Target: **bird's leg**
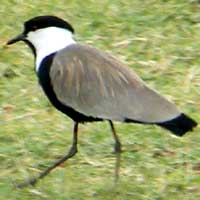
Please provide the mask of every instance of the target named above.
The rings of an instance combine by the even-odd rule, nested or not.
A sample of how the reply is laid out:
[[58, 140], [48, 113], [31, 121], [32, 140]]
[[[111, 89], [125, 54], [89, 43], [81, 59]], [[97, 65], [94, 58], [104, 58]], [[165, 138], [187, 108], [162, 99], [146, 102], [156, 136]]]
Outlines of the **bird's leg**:
[[116, 155], [115, 171], [115, 182], [117, 182], [119, 177], [120, 164], [121, 160], [121, 152], [122, 152], [121, 148], [121, 144], [119, 139], [117, 135], [113, 124], [112, 121], [109, 121], [111, 128], [112, 133], [115, 140], [114, 149], [114, 151]]
[[116, 133], [113, 122], [109, 120], [110, 125], [113, 136], [115, 141], [114, 148], [114, 152], [117, 153], [121, 153], [122, 152], [121, 148], [121, 144], [118, 136]]
[[77, 152], [77, 148], [78, 132], [78, 122], [75, 122], [74, 126], [73, 137], [73, 142], [71, 147], [68, 153], [69, 154], [67, 154], [57, 161], [52, 165], [46, 169], [46, 170], [42, 172], [36, 177], [34, 177], [30, 179], [29, 180], [17, 185], [17, 188], [20, 188], [25, 187], [31, 185], [32, 185], [32, 186], [36, 184], [38, 180], [44, 177], [55, 168], [70, 158], [74, 156]]
[[116, 154], [115, 169], [114, 176], [115, 174], [115, 178], [114, 182], [117, 183], [119, 179], [120, 168], [121, 160], [121, 152], [117, 153]]

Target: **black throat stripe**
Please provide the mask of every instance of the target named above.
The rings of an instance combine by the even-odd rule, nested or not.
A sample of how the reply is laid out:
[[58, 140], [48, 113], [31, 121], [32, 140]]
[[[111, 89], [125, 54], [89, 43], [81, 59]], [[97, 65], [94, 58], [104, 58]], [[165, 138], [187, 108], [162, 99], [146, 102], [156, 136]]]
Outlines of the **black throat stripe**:
[[44, 91], [44, 92], [52, 104], [60, 111], [67, 115], [75, 121], [78, 122], [85, 122], [98, 121], [102, 121], [102, 119], [89, 116], [87, 116], [81, 113], [76, 111], [72, 108], [64, 104], [58, 100], [52, 86], [49, 73], [50, 73], [50, 70], [52, 62], [56, 53], [54, 53], [44, 58], [39, 68], [39, 70], [37, 74], [39, 79], [39, 82]]

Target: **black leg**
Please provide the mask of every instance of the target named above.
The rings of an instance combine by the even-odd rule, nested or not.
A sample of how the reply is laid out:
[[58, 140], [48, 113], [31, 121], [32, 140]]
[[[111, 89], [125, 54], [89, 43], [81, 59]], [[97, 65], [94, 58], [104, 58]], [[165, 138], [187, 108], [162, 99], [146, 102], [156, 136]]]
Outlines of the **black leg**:
[[75, 122], [74, 126], [73, 137], [73, 142], [71, 147], [68, 153], [69, 154], [67, 154], [57, 161], [51, 166], [44, 171], [39, 174], [39, 176], [35, 177], [32, 178], [27, 181], [17, 185], [17, 188], [20, 188], [25, 187], [31, 185], [32, 185], [32, 186], [36, 184], [38, 180], [44, 177], [55, 168], [64, 162], [68, 159], [74, 156], [77, 152], [77, 148], [78, 132], [78, 122]]
[[115, 140], [114, 151], [116, 155], [115, 171], [115, 184], [118, 180], [119, 176], [120, 165], [121, 159], [121, 152], [122, 152], [121, 148], [121, 144], [119, 139], [117, 135], [113, 124], [112, 121], [109, 121], [111, 128], [112, 133]]
[[114, 126], [112, 122], [112, 121], [109, 120], [109, 121], [111, 128], [112, 133], [115, 141], [114, 148], [114, 152], [116, 153], [118, 153], [122, 152], [121, 148], [121, 144], [117, 134], [116, 133]]
[[121, 153], [120, 152], [116, 154], [115, 169], [114, 176], [115, 174], [115, 183], [117, 183], [119, 179], [120, 168], [121, 160]]

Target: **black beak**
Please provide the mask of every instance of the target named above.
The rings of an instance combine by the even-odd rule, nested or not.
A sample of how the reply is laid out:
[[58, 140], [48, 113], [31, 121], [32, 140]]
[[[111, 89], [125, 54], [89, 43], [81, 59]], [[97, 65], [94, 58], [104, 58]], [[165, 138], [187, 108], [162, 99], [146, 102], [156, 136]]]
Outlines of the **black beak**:
[[5, 44], [10, 45], [15, 43], [19, 41], [24, 41], [26, 36], [25, 35], [23, 32], [22, 34], [21, 34], [10, 40]]

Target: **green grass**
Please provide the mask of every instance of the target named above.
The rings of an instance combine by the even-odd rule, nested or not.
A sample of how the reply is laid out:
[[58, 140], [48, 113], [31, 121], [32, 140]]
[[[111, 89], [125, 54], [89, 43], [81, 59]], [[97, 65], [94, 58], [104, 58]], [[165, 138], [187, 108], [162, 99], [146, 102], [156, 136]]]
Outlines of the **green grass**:
[[8, 48], [3, 46], [6, 41], [22, 31], [22, 22], [34, 16], [45, 14], [51, 14], [59, 16], [72, 23], [76, 31], [76, 39], [81, 42], [91, 44], [103, 50], [109, 51], [131, 67], [150, 85], [175, 102], [183, 111], [199, 121], [200, 99], [200, 3], [190, 3], [186, 0], [159, 0], [125, 0], [121, 1], [104, 0], [100, 1], [86, 0], [41, 1], [37, 0], [1, 0], [0, 13], [0, 140], [0, 199], [18, 200], [37, 200], [42, 199], [55, 200], [86, 200], [94, 199], [115, 200], [196, 200], [200, 198], [200, 140], [199, 127], [182, 138], [178, 139], [171, 137], [170, 133], [158, 127], [133, 124], [124, 124], [116, 123], [116, 129], [122, 141], [124, 151], [122, 158], [120, 173], [120, 179], [117, 185], [114, 184], [114, 177], [115, 157], [113, 153], [113, 142], [108, 123], [101, 123], [85, 124], [80, 126], [79, 151], [75, 157], [55, 170], [35, 186], [17, 190], [13, 188], [14, 184], [36, 174], [66, 152], [71, 143], [72, 131], [72, 121], [68, 118], [54, 109], [44, 96], [37, 83], [37, 79], [33, 69], [33, 57], [29, 49], [23, 44], [17, 44]]

